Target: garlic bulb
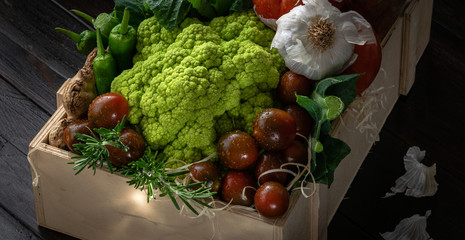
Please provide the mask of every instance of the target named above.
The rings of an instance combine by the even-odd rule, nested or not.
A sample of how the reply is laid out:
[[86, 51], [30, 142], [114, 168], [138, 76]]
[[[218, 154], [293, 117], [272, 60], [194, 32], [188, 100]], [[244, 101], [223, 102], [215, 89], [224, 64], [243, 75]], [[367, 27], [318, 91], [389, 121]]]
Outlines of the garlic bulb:
[[412, 217], [401, 220], [393, 232], [387, 232], [380, 235], [386, 240], [428, 240], [432, 239], [426, 230], [427, 226], [427, 219], [431, 214], [431, 210], [428, 210], [425, 215], [426, 216], [421, 216], [418, 214], [413, 215]]
[[395, 186], [391, 188], [391, 193], [386, 193], [385, 197], [391, 197], [397, 193], [401, 193], [405, 191], [406, 196], [420, 197], [429, 196], [433, 196], [437, 192], [438, 184], [434, 177], [436, 174], [436, 166], [434, 163], [432, 166], [428, 167], [421, 163], [425, 156], [425, 151], [421, 151], [419, 147], [415, 146], [408, 149], [407, 153], [404, 157], [404, 162], [406, 173], [402, 176], [397, 179], [395, 183]]
[[353, 53], [354, 49], [354, 44], [362, 45], [366, 43], [371, 44], [376, 42], [371, 26], [361, 15], [354, 11], [341, 13], [340, 10], [334, 7], [326, 0], [303, 0], [304, 5], [296, 6], [288, 13], [280, 17], [277, 21], [277, 31], [271, 45], [272, 48], [277, 48], [284, 59], [288, 68], [292, 71], [305, 76], [310, 79], [317, 80], [342, 72], [348, 66], [355, 61], [356, 57]]

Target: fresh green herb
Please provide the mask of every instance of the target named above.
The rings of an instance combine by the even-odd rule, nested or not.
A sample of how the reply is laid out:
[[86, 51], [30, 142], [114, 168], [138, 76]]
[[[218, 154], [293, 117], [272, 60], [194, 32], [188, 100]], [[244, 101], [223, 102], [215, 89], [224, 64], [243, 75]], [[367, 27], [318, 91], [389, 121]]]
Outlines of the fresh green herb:
[[129, 165], [122, 168], [121, 172], [132, 179], [128, 181], [129, 185], [134, 185], [134, 188], [147, 191], [147, 202], [149, 202], [150, 198], [156, 198], [156, 190], [160, 191], [159, 197], [167, 196], [168, 195], [177, 209], [180, 210], [180, 207], [174, 196], [178, 196], [185, 205], [198, 216], [198, 213], [189, 202], [190, 199], [206, 207], [211, 208], [209, 205], [200, 200], [201, 199], [211, 198], [217, 192], [211, 192], [211, 188], [206, 187], [205, 183], [201, 182], [193, 183], [189, 181], [185, 185], [176, 180], [181, 176], [189, 173], [189, 170], [177, 171], [173, 172], [165, 170], [166, 158], [156, 152], [152, 153], [151, 149], [148, 147], [143, 157], [137, 161], [129, 163]]
[[111, 173], [113, 173], [113, 168], [109, 158], [109, 153], [106, 147], [107, 145], [123, 149], [127, 151], [130, 149], [121, 142], [122, 137], [120, 135], [125, 123], [125, 116], [122, 121], [117, 124], [113, 129], [107, 129], [103, 128], [95, 129], [94, 130], [98, 135], [91, 131], [91, 135], [75, 133], [75, 137], [83, 143], [78, 143], [73, 145], [76, 151], [81, 155], [73, 156], [72, 159], [80, 159], [73, 162], [69, 162], [69, 164], [76, 164], [73, 168], [74, 170], [78, 170], [75, 174], [79, 174], [83, 169], [92, 167], [95, 175], [96, 167], [102, 168], [104, 163], [106, 163]]
[[316, 181], [330, 186], [334, 177], [334, 171], [342, 159], [350, 153], [350, 147], [341, 140], [330, 137], [331, 126], [330, 121], [336, 119], [347, 107], [355, 98], [356, 92], [356, 85], [359, 74], [353, 74], [351, 75], [343, 75], [324, 79], [319, 82], [316, 87], [310, 98], [305, 96], [297, 95], [297, 103], [301, 106], [306, 109], [315, 121], [314, 131], [312, 136], [312, 162], [311, 169]]

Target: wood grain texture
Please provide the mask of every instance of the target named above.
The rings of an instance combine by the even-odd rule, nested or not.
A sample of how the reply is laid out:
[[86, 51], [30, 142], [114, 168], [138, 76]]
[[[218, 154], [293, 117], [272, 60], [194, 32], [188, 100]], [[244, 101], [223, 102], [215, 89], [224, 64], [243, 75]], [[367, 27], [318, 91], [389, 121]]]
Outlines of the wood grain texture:
[[31, 232], [18, 221], [2, 208], [0, 208], [0, 235], [1, 239], [6, 240], [21, 240], [26, 239], [31, 240], [40, 239], [35, 234]]
[[48, 119], [51, 116], [45, 112], [9, 84], [0, 76], [0, 87], [1, 91], [0, 98], [0, 123], [0, 137], [2, 137], [15, 146], [17, 146], [18, 150], [24, 154], [27, 154], [29, 142], [33, 139], [35, 135], [42, 127]]
[[[40, 227], [37, 225], [34, 207], [34, 199], [32, 194], [31, 175], [29, 164], [27, 160], [28, 146], [30, 141], [41, 128], [44, 123], [48, 120], [49, 115], [10, 85], [0, 76], [0, 89], [2, 90], [0, 96], [0, 185], [0, 208], [7, 210], [4, 217], [10, 219], [15, 219], [14, 222], [18, 222], [24, 227], [16, 227], [20, 231], [25, 233], [16, 236], [19, 238], [31, 235], [26, 231], [32, 232], [31, 237], [40, 236], [49, 239], [70, 239], [64, 235], [51, 230]], [[1, 238], [3, 231], [0, 231]]]
[[73, 76], [85, 61], [85, 56], [78, 52], [73, 41], [66, 37], [55, 32], [54, 28], [59, 26], [79, 32], [84, 29], [82, 25], [68, 14], [49, 1], [28, 1], [20, 0], [9, 2], [3, 1], [0, 10], [0, 43], [0, 52], [0, 75], [23, 94], [30, 98], [48, 113], [52, 114], [56, 108], [55, 101], [55, 92], [67, 78]]

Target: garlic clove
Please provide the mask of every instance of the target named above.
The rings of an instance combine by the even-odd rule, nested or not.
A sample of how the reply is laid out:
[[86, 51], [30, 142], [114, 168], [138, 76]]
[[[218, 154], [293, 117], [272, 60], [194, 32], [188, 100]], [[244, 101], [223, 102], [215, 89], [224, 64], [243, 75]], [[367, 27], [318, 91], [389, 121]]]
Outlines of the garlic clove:
[[418, 213], [409, 218], [406, 218], [400, 221], [393, 232], [385, 232], [380, 235], [386, 240], [412, 239], [419, 240], [427, 240], [432, 239], [426, 230], [427, 224], [427, 219], [431, 214], [431, 210], [428, 210], [424, 216], [420, 216]]
[[437, 191], [438, 185], [434, 177], [436, 174], [436, 166], [434, 163], [432, 166], [428, 167], [421, 163], [425, 156], [426, 151], [421, 151], [419, 147], [415, 146], [409, 149], [404, 157], [404, 162], [406, 173], [402, 176], [397, 179], [395, 183], [395, 186], [391, 188], [391, 192], [386, 193], [385, 197], [390, 197], [398, 193], [406, 192], [405, 193], [406, 196], [420, 197], [433, 196]]

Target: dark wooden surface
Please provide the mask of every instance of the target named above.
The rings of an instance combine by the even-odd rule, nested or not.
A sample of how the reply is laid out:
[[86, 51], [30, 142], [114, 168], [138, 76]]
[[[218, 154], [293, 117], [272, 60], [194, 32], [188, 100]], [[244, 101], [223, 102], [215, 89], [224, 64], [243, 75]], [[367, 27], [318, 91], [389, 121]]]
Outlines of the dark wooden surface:
[[[434, 239], [465, 239], [465, 146], [463, 124], [465, 117], [465, 15], [465, 2], [458, 0], [435, 0], [430, 42], [417, 67], [416, 82], [408, 96], [400, 97], [380, 134], [381, 139], [373, 148], [359, 171], [329, 228], [329, 239], [381, 239], [379, 233], [391, 231], [401, 219], [417, 214], [424, 215], [427, 210], [432, 210], [432, 214], [428, 220], [428, 231]], [[87, 24], [70, 14], [66, 9], [77, 8], [95, 16], [102, 11], [111, 12], [112, 1], [95, 1], [5, 0], [0, 2], [0, 239], [74, 239], [63, 234], [38, 226], [36, 221], [29, 165], [26, 158], [29, 143], [56, 109], [55, 93], [64, 81], [73, 75], [83, 64], [85, 57], [76, 50], [73, 42], [54, 31], [54, 27], [62, 27], [78, 32], [87, 28]], [[404, 172], [402, 159], [408, 148], [415, 145], [426, 151], [426, 160], [429, 164], [436, 163], [439, 191], [435, 196], [418, 199], [399, 195], [386, 199], [381, 198]], [[379, 34], [385, 34], [385, 23], [392, 20], [380, 14], [373, 17]], [[377, 0], [378, 6], [389, 1]]]

